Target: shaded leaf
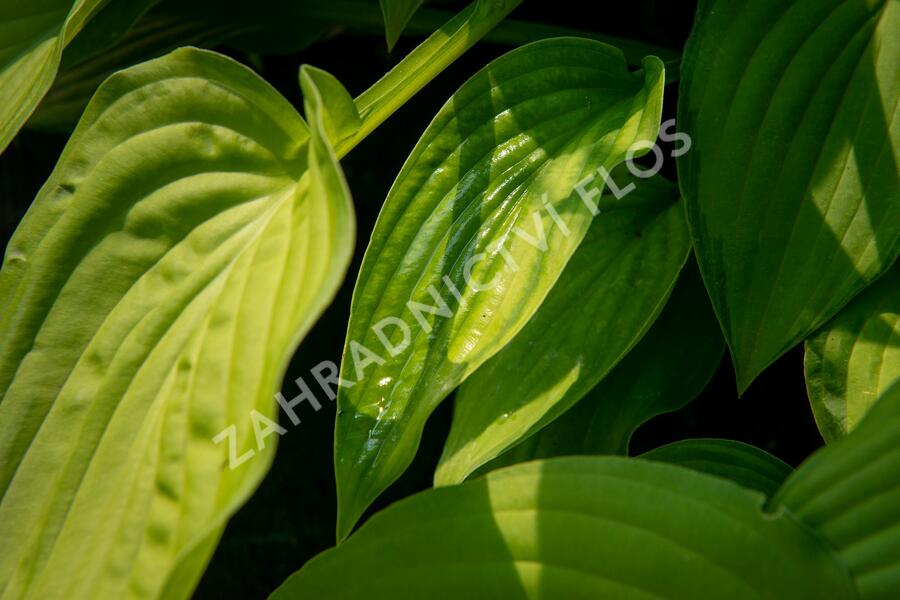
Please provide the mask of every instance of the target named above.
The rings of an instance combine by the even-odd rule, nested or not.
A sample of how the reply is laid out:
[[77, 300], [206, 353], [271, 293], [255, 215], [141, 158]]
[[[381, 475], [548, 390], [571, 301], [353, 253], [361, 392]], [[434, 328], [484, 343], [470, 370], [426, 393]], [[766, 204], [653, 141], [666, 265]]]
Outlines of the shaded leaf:
[[287, 101], [248, 69], [221, 55], [185, 48], [112, 76], [97, 92], [52, 174], [8, 245], [0, 279], [0, 539], [17, 541], [0, 552], [0, 587], [6, 595], [61, 598], [188, 596], [211, 553], [227, 519], [255, 488], [271, 462], [275, 444], [275, 394], [292, 351], [337, 290], [352, 254], [354, 226], [351, 202], [336, 159], [324, 139], [321, 110], [314, 93], [306, 96], [311, 131]]
[[104, 4], [64, 50], [59, 71], [63, 71], [66, 67], [78, 64], [89, 58], [105, 52], [125, 38], [137, 22], [141, 20], [154, 5], [159, 4], [162, 0], [106, 0]]
[[806, 342], [805, 373], [808, 393], [818, 427], [826, 441], [831, 442], [845, 435], [856, 426], [870, 408], [892, 385], [900, 380], [900, 264], [897, 264], [877, 282], [860, 294], [831, 321]]
[[642, 460], [605, 457], [580, 457], [536, 462], [505, 469], [462, 485], [430, 490], [396, 504], [371, 519], [343, 545], [319, 555], [291, 577], [272, 595], [273, 600], [308, 598], [360, 599], [377, 598], [418, 599], [429, 597], [487, 599], [670, 599], [674, 600], [790, 598], [810, 600], [856, 598], [852, 583], [820, 539], [785, 511], [767, 515], [761, 511], [762, 495], [720, 479], [677, 467]]
[[[467, 379], [456, 394], [451, 430], [435, 475], [436, 485], [457, 484], [479, 467], [519, 441], [535, 433], [573, 406], [614, 368], [647, 331], [666, 302], [691, 248], [677, 187], [659, 176], [649, 179], [631, 178], [632, 191], [620, 199], [608, 195], [583, 241], [540, 308], [515, 338]], [[627, 180], [621, 179], [616, 184], [624, 188]]]
[[895, 261], [900, 251], [900, 183], [898, 179], [900, 120], [896, 119], [900, 90], [900, 3], [890, 0], [868, 2], [836, 0], [706, 0], [701, 2], [694, 31], [684, 54], [678, 124], [693, 137], [693, 150], [679, 158], [679, 174], [699, 264], [734, 359], [740, 391], [744, 391], [758, 374], [784, 352], [811, 334]]
[[338, 395], [335, 452], [339, 504], [338, 537], [345, 537], [369, 503], [403, 472], [413, 458], [427, 416], [447, 394], [518, 332], [540, 305], [588, 229], [593, 214], [573, 188], [580, 182], [600, 195], [598, 168], [609, 170], [622, 161], [633, 143], [654, 141], [658, 132], [663, 78], [661, 62], [650, 56], [643, 72], [630, 73], [620, 52], [601, 43], [571, 38], [540, 42], [514, 50], [488, 65], [455, 93], [429, 126], [394, 183], [378, 219], [355, 288], [341, 374], [344, 383]]
[[724, 342], [695, 263], [692, 258], [685, 266], [665, 307], [648, 332], [608, 375], [581, 400], [556, 420], [485, 465], [485, 470], [535, 459], [566, 455], [591, 454], [628, 454], [630, 438], [639, 426], [655, 416], [683, 408], [704, 389], [718, 368], [724, 349]]
[[733, 481], [743, 487], [761, 492], [767, 496], [775, 494], [792, 471], [791, 467], [776, 457], [756, 447], [736, 441], [720, 439], [688, 439], [660, 447], [641, 455], [643, 459], [673, 464]]
[[413, 15], [423, 3], [423, 0], [379, 0], [381, 9], [383, 14], [388, 49], [391, 50], [399, 39], [400, 35]]
[[817, 453], [794, 472], [770, 504], [775, 507], [785, 506], [829, 542], [854, 578], [861, 600], [892, 600], [900, 596], [900, 460], [900, 384], [895, 384], [874, 406], [855, 430]]
[[0, 0], [0, 153], [4, 150], [33, 111], [53, 82], [65, 46], [78, 32], [89, 18], [104, 5], [105, 0]]
[[[193, 46], [212, 48], [225, 44], [251, 51], [278, 50], [297, 51], [316, 40], [328, 24], [315, 15], [309, 0], [286, 2], [282, 0], [261, 0], [251, 3], [235, 0], [164, 0], [142, 16], [138, 13], [154, 0], [112, 0], [73, 42], [64, 53], [59, 75], [28, 123], [29, 127], [42, 130], [68, 132], [72, 129], [98, 86], [114, 72], [163, 55], [178, 47]], [[290, 41], [281, 43], [276, 33], [288, 37], [283, 31], [290, 27]], [[132, 25], [128, 19], [140, 19]]]

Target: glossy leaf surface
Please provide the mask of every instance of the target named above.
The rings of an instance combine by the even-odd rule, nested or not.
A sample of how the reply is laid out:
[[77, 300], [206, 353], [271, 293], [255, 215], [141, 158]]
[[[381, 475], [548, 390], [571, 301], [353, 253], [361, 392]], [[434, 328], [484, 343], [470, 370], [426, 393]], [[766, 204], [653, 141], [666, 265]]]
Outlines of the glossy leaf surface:
[[850, 300], [894, 262], [900, 251], [900, 121], [897, 117], [900, 79], [900, 3], [893, 0], [854, 1], [834, 0], [706, 0], [700, 3], [695, 29], [685, 51], [679, 103], [679, 128], [693, 136], [693, 150], [679, 158], [679, 176], [698, 260], [737, 369], [739, 390], [743, 391], [764, 368], [835, 315]]
[[487, 470], [539, 458], [568, 455], [593, 454], [628, 454], [631, 435], [642, 424], [657, 415], [680, 409], [689, 403], [705, 388], [720, 364], [725, 345], [695, 262], [690, 259], [679, 276], [679, 280], [660, 316], [642, 339], [603, 380], [573, 407], [538, 432], [524, 440], [483, 467]]
[[855, 598], [854, 586], [822, 541], [786, 512], [764, 514], [762, 495], [717, 478], [678, 467], [634, 459], [581, 457], [536, 462], [497, 471], [480, 480], [428, 491], [398, 503], [374, 517], [344, 544], [313, 559], [275, 592], [272, 599], [329, 598], [340, 600], [377, 598], [568, 599], [681, 600], [786, 598], [808, 600]]
[[597, 42], [567, 38], [535, 43], [515, 50], [488, 65], [451, 97], [421, 138], [393, 186], [378, 219], [356, 284], [341, 374], [344, 384], [339, 394], [335, 444], [339, 505], [338, 538], [345, 537], [370, 502], [403, 472], [413, 458], [427, 416], [448, 393], [519, 331], [540, 305], [588, 229], [593, 214], [574, 189], [582, 181], [600, 196], [598, 168], [610, 170], [624, 159], [633, 142], [655, 140], [658, 131], [663, 79], [661, 62], [649, 57], [642, 72], [630, 73], [620, 52]]
[[277, 430], [274, 398], [287, 362], [305, 332], [329, 302], [342, 279], [352, 253], [354, 229], [352, 206], [337, 161], [324, 138], [321, 101], [307, 86], [306, 107], [313, 120], [311, 131], [287, 101], [248, 69], [221, 55], [185, 48], [111, 77], [97, 92], [53, 172], [9, 244], [0, 277], [0, 540], [16, 540], [0, 553], [0, 589], [5, 597], [126, 598], [187, 597], [206, 563], [227, 519], [257, 486], [273, 456]]
[[857, 425], [872, 405], [894, 384], [900, 381], [900, 263], [856, 298], [831, 321], [806, 342], [805, 373], [808, 393], [819, 429], [826, 441], [831, 442], [845, 435]]
[[[455, 484], [520, 440], [536, 432], [573, 406], [614, 368], [648, 330], [666, 302], [691, 248], [677, 187], [660, 177], [632, 180], [633, 191], [619, 199], [607, 194], [586, 236], [543, 304], [517, 336], [466, 380], [457, 393], [454, 403], [453, 423], [434, 479], [437, 485]], [[625, 187], [626, 180], [620, 179], [616, 185]]]

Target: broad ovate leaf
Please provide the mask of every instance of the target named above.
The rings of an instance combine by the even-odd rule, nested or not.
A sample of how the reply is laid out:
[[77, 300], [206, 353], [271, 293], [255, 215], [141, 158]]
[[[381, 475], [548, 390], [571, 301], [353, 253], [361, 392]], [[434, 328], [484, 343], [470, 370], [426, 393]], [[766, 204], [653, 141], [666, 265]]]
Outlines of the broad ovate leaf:
[[831, 442], [845, 435], [858, 424], [872, 405], [894, 384], [900, 381], [900, 262], [879, 280], [858, 296], [833, 319], [805, 343], [805, 376], [810, 401], [819, 429], [826, 441]]
[[894, 384], [877, 402], [856, 429], [817, 453], [795, 471], [772, 501], [773, 508], [786, 507], [831, 544], [837, 555], [852, 575], [861, 600], [891, 600], [900, 597], [900, 472], [900, 384]]
[[894, 262], [900, 251], [900, 121], [897, 117], [900, 79], [900, 4], [894, 0], [705, 0], [700, 3], [694, 31], [685, 51], [679, 103], [679, 127], [692, 136], [693, 149], [679, 158], [679, 175], [698, 261], [733, 357], [741, 392], [772, 361], [820, 327]]
[[270, 597], [274, 600], [395, 598], [401, 600], [448, 598], [523, 600], [622, 600], [821, 599], [838, 600], [856, 598], [851, 580], [823, 542], [786, 511], [763, 513], [764, 496], [728, 481], [675, 466], [641, 460], [606, 457], [577, 457], [534, 462], [505, 469], [461, 485], [429, 490], [394, 505], [374, 517], [343, 545], [319, 555], [294, 574]]
[[0, 0], [0, 153], [4, 150], [36, 107], [54, 80], [64, 47], [78, 32], [92, 15], [102, 7], [106, 0]]
[[186, 598], [215, 546], [226, 520], [256, 487], [272, 460], [277, 428], [274, 396], [292, 351], [337, 290], [352, 255], [354, 224], [349, 194], [335, 158], [324, 137], [322, 110], [315, 94], [306, 94], [311, 130], [286, 100], [248, 69], [222, 55], [187, 48], [113, 75], [97, 92], [52, 173], [9, 244], [0, 276], [0, 537], [0, 589], [5, 597], [68, 598]]
[[691, 248], [677, 187], [659, 176], [648, 179], [610, 180], [623, 188], [621, 199], [612, 194], [605, 196], [587, 234], [539, 310], [513, 340], [469, 377], [456, 394], [452, 426], [434, 479], [437, 485], [455, 484], [517, 442], [533, 434], [570, 408], [607, 375], [648, 330], [665, 304]]
[[380, 0], [380, 5], [384, 20], [386, 37], [389, 50], [393, 48], [410, 19], [422, 4], [424, 0]]
[[486, 470], [535, 459], [567, 455], [594, 454], [628, 454], [631, 437], [638, 427], [653, 417], [682, 408], [692, 401], [707, 385], [720, 364], [725, 345], [695, 262], [690, 259], [680, 274], [679, 279], [663, 311], [643, 338], [582, 400], [555, 420], [484, 466]]
[[643, 459], [673, 464], [733, 481], [746, 488], [758, 491], [769, 497], [776, 493], [792, 471], [791, 467], [773, 455], [753, 446], [740, 442], [721, 439], [689, 439], [662, 446], [641, 455]]
[[658, 59], [648, 57], [641, 72], [630, 72], [620, 51], [595, 41], [561, 37], [524, 46], [494, 61], [464, 84], [448, 101], [425, 132], [395, 181], [376, 223], [355, 288], [341, 374], [335, 441], [335, 456], [339, 503], [338, 536], [344, 538], [373, 499], [400, 475], [413, 459], [427, 416], [448, 393], [515, 336], [535, 312], [587, 232], [607, 173], [632, 152], [640, 155], [658, 135], [664, 71]]

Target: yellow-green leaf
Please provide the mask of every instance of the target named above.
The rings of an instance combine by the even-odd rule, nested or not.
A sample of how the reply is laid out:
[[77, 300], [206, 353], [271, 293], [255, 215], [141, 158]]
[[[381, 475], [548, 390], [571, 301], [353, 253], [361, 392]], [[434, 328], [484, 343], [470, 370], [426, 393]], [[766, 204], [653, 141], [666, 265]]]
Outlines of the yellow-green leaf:
[[219, 54], [184, 49], [114, 75], [99, 88], [54, 170], [8, 246], [0, 276], [0, 534], [0, 588], [4, 597], [69, 598], [182, 598], [189, 595], [228, 518], [253, 491], [271, 462], [277, 436], [274, 396], [291, 353], [340, 285], [352, 253], [354, 231], [353, 208], [336, 159], [325, 138], [321, 103], [308, 87], [305, 99], [310, 129], [287, 101], [250, 70]]
[[677, 186], [658, 176], [648, 179], [620, 178], [616, 185], [632, 189], [620, 199], [607, 194], [587, 234], [543, 304], [517, 336], [466, 380], [455, 396], [453, 422], [435, 477], [436, 485], [457, 484], [476, 469], [522, 439], [532, 435], [564, 413], [601, 381], [644, 335], [666, 303], [689, 252], [690, 244]]
[[649, 56], [641, 72], [629, 72], [622, 53], [599, 42], [563, 37], [523, 46], [490, 63], [451, 97], [427, 129], [393, 185], [376, 224], [355, 288], [341, 377], [345, 381], [338, 395], [335, 453], [339, 503], [338, 536], [343, 539], [372, 500], [402, 473], [413, 458], [426, 418], [445, 396], [518, 333], [537, 309], [588, 230], [605, 174], [625, 159], [630, 148], [639, 156], [658, 133], [664, 76], [661, 61]]
[[805, 371], [808, 394], [819, 429], [826, 441], [831, 442], [845, 435], [858, 424], [872, 405], [894, 384], [900, 381], [900, 262], [878, 281], [858, 296], [833, 319], [806, 342]]

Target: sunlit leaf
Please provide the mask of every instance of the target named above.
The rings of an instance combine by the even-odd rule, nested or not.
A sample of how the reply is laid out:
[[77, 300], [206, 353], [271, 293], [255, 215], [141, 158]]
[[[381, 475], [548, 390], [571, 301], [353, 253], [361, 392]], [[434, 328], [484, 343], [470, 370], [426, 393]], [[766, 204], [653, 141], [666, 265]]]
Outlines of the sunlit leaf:
[[679, 127], [693, 136], [693, 149], [679, 159], [679, 174], [698, 260], [736, 366], [739, 387], [742, 392], [765, 367], [834, 316], [851, 299], [892, 264], [900, 252], [900, 121], [897, 117], [900, 80], [900, 4], [894, 0], [706, 0], [700, 3], [696, 25], [685, 52], [679, 106]]
[[830, 442], [842, 437], [856, 426], [870, 408], [892, 385], [900, 380], [900, 262], [876, 283], [870, 286], [806, 343], [805, 372], [808, 392], [819, 429], [826, 440]]
[[780, 487], [792, 471], [791, 467], [776, 457], [756, 447], [736, 441], [719, 439], [689, 439], [666, 445], [641, 455], [643, 459], [673, 464], [733, 481], [746, 488], [756, 490], [771, 497]]
[[272, 596], [273, 600], [324, 598], [339, 600], [386, 598], [408, 600], [428, 598], [579, 600], [672, 600], [771, 599], [836, 600], [856, 598], [852, 581], [821, 540], [786, 511], [767, 514], [762, 511], [763, 495], [724, 480], [678, 467], [643, 460], [602, 457], [581, 457], [541, 461], [504, 469], [462, 485], [430, 490], [398, 503], [374, 517], [343, 545], [319, 555], [287, 580]]
[[661, 314], [644, 337], [601, 382], [573, 407], [551, 423], [484, 466], [486, 470], [539, 458], [568, 455], [591, 454], [628, 454], [630, 438], [640, 425], [657, 415], [680, 409], [689, 403], [705, 388], [720, 364], [724, 348], [724, 343], [694, 260], [690, 260], [680, 274], [678, 282]]
[[857, 428], [848, 435], [820, 451], [795, 471], [772, 502], [773, 507], [787, 507], [833, 546], [837, 555], [852, 575], [861, 600], [891, 600], [900, 597], [900, 465], [900, 384], [895, 384], [873, 407]]
[[0, 153], [4, 150], [33, 111], [53, 82], [64, 47], [78, 32], [89, 18], [104, 4], [105, 0], [0, 0]]
[[0, 539], [8, 540], [0, 554], [0, 588], [9, 597], [64, 598], [187, 597], [196, 582], [228, 518], [256, 487], [272, 460], [276, 437], [274, 395], [293, 350], [336, 291], [352, 254], [354, 229], [352, 206], [336, 159], [325, 141], [321, 100], [305, 79], [306, 110], [312, 118], [311, 131], [289, 103], [250, 70], [221, 55], [186, 48], [113, 76], [99, 89], [54, 170], [8, 246], [0, 278]]
[[566, 411], [601, 381], [643, 336], [666, 302], [691, 248], [677, 187], [659, 176], [649, 179], [618, 180], [617, 185], [633, 189], [619, 200], [611, 195], [605, 196], [586, 236], [541, 307], [515, 338], [464, 382], [456, 394], [452, 426], [434, 479], [437, 485], [455, 484], [520, 440], [535, 433]]
[[[355, 289], [341, 375], [344, 383], [338, 397], [335, 451], [339, 501], [338, 536], [344, 538], [371, 501], [403, 472], [413, 458], [426, 419], [439, 402], [469, 374], [506, 344], [533, 315], [587, 231], [602, 185], [603, 173], [623, 161], [634, 143], [655, 141], [659, 125], [663, 80], [662, 63], [650, 56], [642, 72], [629, 72], [621, 52], [597, 42], [567, 38], [539, 42], [515, 50], [488, 65], [451, 97], [424, 134], [393, 185], [376, 224]], [[574, 190], [579, 183], [586, 192], [587, 202]]]

